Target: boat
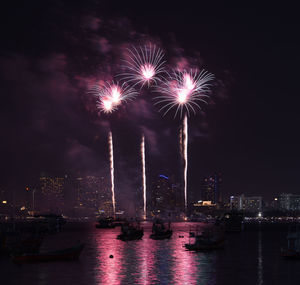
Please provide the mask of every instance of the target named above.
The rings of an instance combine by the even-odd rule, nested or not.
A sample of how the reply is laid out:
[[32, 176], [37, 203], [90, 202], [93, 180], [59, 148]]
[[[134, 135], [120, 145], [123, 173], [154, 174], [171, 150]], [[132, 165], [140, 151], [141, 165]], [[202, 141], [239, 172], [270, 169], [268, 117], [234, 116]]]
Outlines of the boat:
[[233, 211], [230, 212], [225, 214], [223, 218], [221, 220], [217, 220], [216, 223], [224, 223], [225, 227], [225, 231], [228, 233], [240, 232], [244, 230], [244, 224], [243, 220], [244, 220], [243, 216], [240, 213]]
[[121, 234], [118, 235], [117, 238], [123, 241], [138, 240], [143, 238], [144, 232], [143, 228], [141, 228], [139, 223], [138, 222], [135, 226], [133, 223], [124, 223], [121, 227]]
[[173, 232], [170, 228], [170, 223], [169, 221], [168, 228], [166, 228], [162, 220], [157, 219], [157, 220], [153, 222], [152, 230], [152, 234], [150, 236], [151, 239], [158, 240], [168, 239], [171, 238]]
[[80, 244], [66, 249], [61, 250], [43, 253], [31, 254], [24, 254], [16, 255], [18, 254], [12, 255], [12, 261], [17, 263], [38, 262], [62, 261], [71, 260], [77, 260], [79, 257], [84, 247], [83, 243]]
[[297, 225], [291, 225], [289, 228], [288, 234], [287, 237], [287, 247], [285, 247], [281, 248], [281, 254], [284, 258], [291, 259], [300, 259], [300, 235], [299, 226]]
[[205, 229], [201, 234], [197, 232], [193, 234], [192, 235], [190, 230], [190, 236], [194, 237], [194, 243], [189, 242], [189, 243], [184, 245], [187, 250], [196, 251], [206, 251], [220, 249], [224, 247], [226, 239], [225, 238], [224, 233], [224, 229], [216, 226]]
[[112, 218], [108, 218], [104, 219], [100, 219], [98, 220], [98, 224], [95, 225], [96, 228], [102, 228], [100, 229], [107, 228], [105, 229], [110, 228], [115, 228], [116, 224], [115, 226], [114, 221]]

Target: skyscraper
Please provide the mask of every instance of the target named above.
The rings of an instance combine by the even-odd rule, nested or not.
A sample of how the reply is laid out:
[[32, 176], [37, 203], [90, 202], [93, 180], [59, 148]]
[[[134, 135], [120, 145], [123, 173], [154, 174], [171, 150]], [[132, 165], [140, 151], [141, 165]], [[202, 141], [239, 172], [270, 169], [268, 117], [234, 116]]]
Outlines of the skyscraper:
[[48, 208], [47, 210], [55, 209], [56, 210], [62, 210], [62, 209], [64, 205], [64, 192], [67, 175], [57, 177], [44, 174], [43, 173], [40, 177], [40, 188], [42, 196], [42, 201], [41, 199], [42, 204]]
[[220, 188], [222, 179], [221, 178], [220, 174], [216, 173], [214, 173], [214, 174], [204, 178], [201, 185], [201, 192], [202, 200], [206, 201], [210, 201], [214, 204], [218, 203], [222, 201], [221, 196]]
[[168, 176], [161, 174], [157, 177], [157, 180], [152, 183], [152, 188], [151, 203], [151, 207], [150, 207], [154, 212], [158, 212], [173, 211], [176, 207], [176, 192], [175, 194], [176, 187], [172, 184], [171, 180]]

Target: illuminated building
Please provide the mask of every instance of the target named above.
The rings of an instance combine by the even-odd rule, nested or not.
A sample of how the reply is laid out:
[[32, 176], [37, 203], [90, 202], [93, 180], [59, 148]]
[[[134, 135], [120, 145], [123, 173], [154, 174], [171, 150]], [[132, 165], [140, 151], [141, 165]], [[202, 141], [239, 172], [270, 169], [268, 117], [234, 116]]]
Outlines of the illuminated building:
[[279, 207], [281, 210], [292, 211], [299, 211], [300, 209], [300, 195], [291, 194], [283, 193], [284, 194], [280, 194], [278, 200]]
[[82, 209], [83, 211], [98, 212], [102, 213], [108, 216], [112, 216], [112, 205], [110, 185], [107, 179], [103, 177], [99, 177], [90, 175], [86, 176], [76, 178], [76, 184], [75, 188], [76, 196], [76, 207]]
[[221, 180], [220, 174], [214, 173], [214, 174], [208, 177], [204, 178], [204, 179], [201, 186], [201, 192], [202, 200], [207, 201], [211, 201], [213, 205], [214, 204], [222, 202], [220, 189], [222, 178]]
[[155, 212], [160, 212], [173, 211], [176, 209], [177, 205], [176, 196], [176, 192], [175, 192], [177, 189], [176, 184], [172, 184], [171, 179], [167, 176], [162, 174], [158, 176], [157, 180], [152, 183], [152, 189], [151, 206], [150, 208]]
[[62, 177], [56, 177], [45, 175], [43, 174], [40, 178], [40, 188], [42, 196], [42, 203], [47, 205], [48, 206], [48, 210], [53, 209], [57, 210], [57, 208], [61, 210], [64, 204], [64, 192], [67, 175], [66, 175]]
[[239, 195], [241, 196], [230, 196], [230, 208], [233, 210], [243, 210], [243, 201], [244, 195]]
[[244, 197], [244, 203], [243, 201], [244, 207], [244, 211], [249, 212], [261, 212], [262, 210], [262, 197], [260, 196], [254, 196], [252, 197]]
[[230, 196], [230, 207], [232, 210], [236, 210], [250, 212], [261, 212], [262, 210], [262, 198], [261, 196], [257, 196], [247, 197], [242, 194], [243, 195], [234, 196]]

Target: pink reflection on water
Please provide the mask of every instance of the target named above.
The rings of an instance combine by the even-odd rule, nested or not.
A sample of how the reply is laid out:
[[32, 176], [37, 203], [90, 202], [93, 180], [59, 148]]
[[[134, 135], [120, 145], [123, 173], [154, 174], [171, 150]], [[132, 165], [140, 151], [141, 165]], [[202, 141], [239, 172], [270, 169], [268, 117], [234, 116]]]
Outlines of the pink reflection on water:
[[[108, 229], [102, 229], [98, 231], [96, 238], [96, 255], [97, 261], [96, 276], [96, 280], [98, 284], [121, 284], [121, 280], [120, 276], [123, 264], [122, 260], [123, 256], [124, 243], [123, 243], [116, 239], [117, 234], [119, 234], [119, 229], [114, 230]], [[109, 258], [111, 254], [114, 258]]]
[[[174, 260], [173, 265], [174, 269], [173, 270], [174, 274], [172, 280], [172, 284], [181, 284], [179, 285], [188, 284], [197, 284], [197, 275], [201, 269], [197, 268], [195, 260], [195, 253], [188, 251], [184, 248], [184, 244], [189, 242], [189, 236], [189, 230], [185, 224], [183, 229], [183, 225], [177, 225], [181, 231], [173, 233], [173, 237], [174, 241], [172, 245], [173, 257]], [[183, 238], [179, 238], [179, 236], [183, 236]]]
[[157, 278], [157, 273], [155, 269], [155, 251], [157, 247], [156, 243], [158, 242], [148, 238], [151, 233], [151, 231], [147, 227], [150, 223], [146, 226], [146, 223], [144, 223], [144, 227], [145, 235], [143, 239], [143, 242], [142, 247], [140, 253], [141, 257], [140, 266], [140, 270], [139, 283], [137, 284], [157, 284], [158, 279]]

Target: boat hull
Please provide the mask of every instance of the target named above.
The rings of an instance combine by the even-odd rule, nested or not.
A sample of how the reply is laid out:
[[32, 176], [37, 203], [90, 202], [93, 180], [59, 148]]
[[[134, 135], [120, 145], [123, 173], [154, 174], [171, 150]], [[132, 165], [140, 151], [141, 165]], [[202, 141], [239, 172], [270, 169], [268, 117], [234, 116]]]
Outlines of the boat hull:
[[223, 239], [215, 242], [211, 242], [205, 243], [206, 242], [201, 243], [189, 244], [185, 244], [185, 248], [188, 250], [195, 251], [208, 251], [212, 250], [221, 249], [224, 247], [225, 243], [225, 239]]
[[142, 238], [144, 234], [143, 230], [137, 230], [136, 232], [129, 234], [125, 234], [123, 233], [117, 236], [117, 239], [124, 241], [126, 241], [137, 240], [142, 239]]
[[150, 238], [154, 240], [158, 240], [169, 239], [172, 237], [172, 232], [173, 234], [172, 230], [167, 230], [167, 231], [159, 233], [154, 233], [150, 235]]
[[84, 247], [84, 244], [80, 244], [80, 245], [70, 248], [63, 250], [41, 254], [28, 254], [18, 255], [12, 256], [12, 260], [17, 263], [38, 262], [62, 261], [71, 260], [77, 260], [79, 257]]

